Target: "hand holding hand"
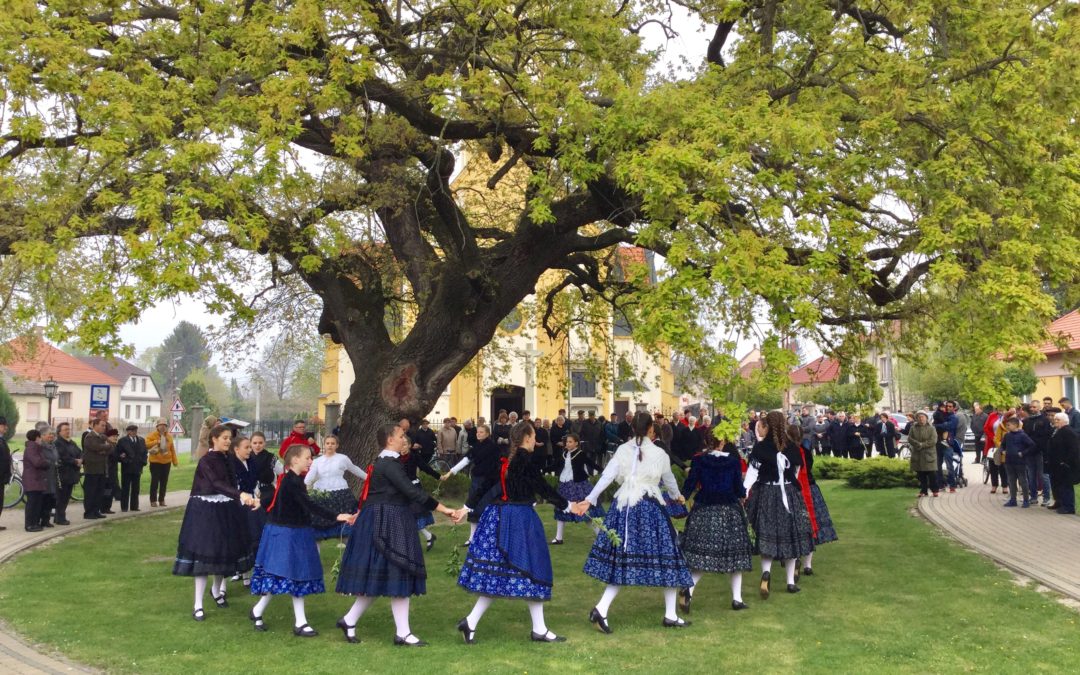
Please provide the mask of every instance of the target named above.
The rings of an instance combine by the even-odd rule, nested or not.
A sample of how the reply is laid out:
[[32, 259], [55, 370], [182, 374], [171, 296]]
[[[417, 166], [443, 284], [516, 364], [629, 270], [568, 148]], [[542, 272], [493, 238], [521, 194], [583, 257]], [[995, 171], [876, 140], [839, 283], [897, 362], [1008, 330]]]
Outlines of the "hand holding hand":
[[466, 507], [462, 507], [453, 512], [451, 519], [454, 524], [458, 524], [467, 518], [468, 513], [468, 509]]
[[584, 516], [588, 511], [590, 507], [590, 503], [586, 500], [583, 500], [572, 505], [571, 509], [571, 513], [578, 516]]
[[348, 525], [353, 526], [359, 514], [359, 510], [357, 512], [348, 517], [345, 521]]
[[684, 505], [686, 502], [685, 496], [679, 495], [675, 500], [678, 504]]

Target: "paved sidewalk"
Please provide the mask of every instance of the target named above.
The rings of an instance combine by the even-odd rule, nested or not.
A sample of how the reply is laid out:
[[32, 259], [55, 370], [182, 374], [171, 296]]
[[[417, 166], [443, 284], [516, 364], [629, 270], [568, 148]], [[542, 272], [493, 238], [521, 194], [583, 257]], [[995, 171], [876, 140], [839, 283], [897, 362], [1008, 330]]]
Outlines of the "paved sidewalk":
[[931, 522], [959, 541], [999, 563], [1064, 595], [1080, 601], [1080, 570], [1076, 567], [1080, 556], [1080, 516], [1062, 515], [1036, 504], [1027, 509], [1002, 507], [1006, 498], [1001, 492], [990, 494], [990, 486], [982, 484], [982, 468], [966, 464], [964, 468], [970, 482], [969, 487], [960, 489], [955, 493], [941, 492], [938, 498], [929, 497], [919, 498], [919, 511]]
[[[72, 524], [68, 526], [57, 526], [35, 533], [26, 532], [24, 528], [24, 509], [5, 509], [0, 518], [0, 524], [8, 529], [0, 532], [0, 565], [21, 552], [50, 540], [111, 522], [147, 514], [157, 513], [186, 505], [190, 490], [167, 492], [166, 499], [167, 507], [150, 508], [148, 496], [141, 497], [140, 512], [120, 513], [118, 505], [114, 505], [115, 514], [101, 520], [82, 520], [82, 502], [73, 502], [69, 508], [68, 518]], [[21, 675], [32, 675], [66, 673], [92, 673], [96, 671], [58, 657], [39, 652], [38, 648], [24, 641], [13, 633], [7, 625], [0, 623], [0, 675], [16, 674]]]

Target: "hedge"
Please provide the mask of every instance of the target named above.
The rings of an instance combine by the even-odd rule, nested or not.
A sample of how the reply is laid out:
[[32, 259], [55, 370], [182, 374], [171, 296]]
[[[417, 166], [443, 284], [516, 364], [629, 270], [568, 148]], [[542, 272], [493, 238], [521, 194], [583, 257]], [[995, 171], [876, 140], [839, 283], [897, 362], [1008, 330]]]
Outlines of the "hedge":
[[908, 460], [904, 460], [878, 456], [870, 459], [858, 460], [821, 456], [815, 458], [813, 469], [816, 479], [831, 479], [844, 480], [851, 488], [866, 489], [884, 489], [902, 487], [918, 487], [918, 481], [915, 473], [911, 471]]

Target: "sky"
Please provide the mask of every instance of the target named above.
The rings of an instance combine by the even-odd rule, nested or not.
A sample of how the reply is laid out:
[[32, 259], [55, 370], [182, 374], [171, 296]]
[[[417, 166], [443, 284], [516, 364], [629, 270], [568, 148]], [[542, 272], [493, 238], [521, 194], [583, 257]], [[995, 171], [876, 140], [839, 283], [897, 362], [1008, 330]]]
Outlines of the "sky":
[[[671, 69], [680, 77], [690, 76], [694, 68], [703, 62], [711, 33], [682, 7], [674, 6], [670, 24], [678, 34], [674, 38], [666, 39], [660, 26], [650, 25], [641, 30], [648, 49], [664, 48], [664, 57], [656, 69], [662, 73]], [[125, 342], [134, 346], [137, 354], [151, 347], [160, 345], [176, 323], [184, 319], [204, 328], [217, 320], [197, 301], [188, 297], [171, 302], [163, 303], [143, 313], [138, 322], [127, 324], [120, 329], [120, 335]], [[246, 380], [247, 360], [225, 365], [218, 356], [211, 361], [226, 378], [235, 376], [242, 381]], [[739, 338], [737, 355], [741, 356], [754, 347], [757, 341], [753, 336]], [[808, 360], [820, 355], [819, 348], [811, 343], [803, 343], [803, 353]], [[727, 331], [717, 326], [716, 338], [728, 338]], [[763, 323], [761, 328], [765, 329], [769, 326]]]

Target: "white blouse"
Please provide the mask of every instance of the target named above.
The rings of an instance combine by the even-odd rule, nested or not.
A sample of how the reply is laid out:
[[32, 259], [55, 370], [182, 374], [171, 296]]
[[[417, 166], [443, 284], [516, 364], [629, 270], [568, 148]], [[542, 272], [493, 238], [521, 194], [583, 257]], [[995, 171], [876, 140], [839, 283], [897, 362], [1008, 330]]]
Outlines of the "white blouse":
[[[617, 480], [622, 485], [615, 494], [615, 503], [622, 508], [635, 506], [642, 498], [649, 496], [663, 502], [663, 495], [660, 488], [661, 483], [668, 494], [675, 498], [681, 495], [679, 488], [670, 468], [670, 458], [664, 450], [646, 438], [639, 447], [634, 439], [620, 445], [586, 500], [594, 505], [598, 503], [600, 496], [611, 483]], [[642, 457], [638, 459], [639, 449]]]
[[344, 477], [345, 472], [354, 474], [362, 480], [366, 479], [367, 475], [365, 471], [356, 466], [348, 457], [340, 453], [336, 453], [331, 456], [321, 455], [314, 460], [305, 479], [305, 484], [318, 490], [326, 492], [345, 489], [349, 487]]

